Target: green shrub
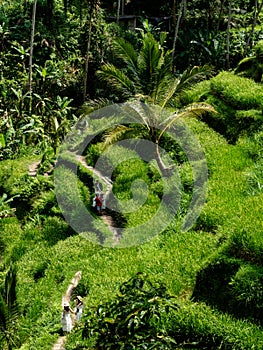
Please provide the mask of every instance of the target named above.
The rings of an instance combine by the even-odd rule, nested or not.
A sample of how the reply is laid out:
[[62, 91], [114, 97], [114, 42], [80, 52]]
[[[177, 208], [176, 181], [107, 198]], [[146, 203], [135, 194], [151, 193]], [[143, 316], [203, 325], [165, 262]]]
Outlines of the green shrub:
[[59, 210], [54, 190], [49, 190], [51, 191], [44, 191], [40, 192], [39, 196], [34, 201], [33, 199], [32, 207], [31, 216], [38, 215], [57, 215], [59, 212]]
[[177, 304], [173, 303], [172, 297], [167, 292], [164, 286], [153, 285], [150, 281], [145, 279], [141, 274], [137, 275], [121, 285], [119, 293], [113, 301], [101, 304], [96, 310], [88, 315], [83, 329], [82, 336], [93, 340], [93, 346], [103, 349], [112, 349], [116, 350], [130, 347], [135, 349], [172, 349], [176, 343], [167, 333], [162, 318], [169, 312], [170, 308], [177, 308]]
[[231, 107], [237, 110], [243, 110], [258, 109], [262, 111], [263, 105], [263, 91], [261, 86], [250, 79], [237, 76], [232, 73], [226, 72], [221, 72], [215, 77], [210, 80], [211, 94], [215, 95], [225, 103]]
[[246, 264], [246, 265], [240, 267], [240, 268], [232, 279], [230, 283], [230, 289], [231, 297], [234, 302], [231, 306], [231, 309], [235, 311], [235, 315], [252, 319], [256, 320], [262, 323], [263, 303], [263, 269], [262, 267], [250, 265]]
[[40, 233], [40, 237], [43, 241], [44, 239], [48, 245], [52, 245], [71, 236], [72, 235], [76, 234], [74, 230], [63, 220], [61, 218], [53, 217], [48, 217], [44, 220]]
[[[120, 286], [119, 292], [111, 301], [100, 303], [96, 309], [87, 313], [83, 326], [75, 332], [82, 332], [83, 341], [79, 342], [84, 348], [115, 349], [185, 349], [220, 349], [245, 350], [250, 349], [261, 350], [263, 343], [262, 329], [248, 322], [235, 320], [229, 316], [212, 309], [202, 303], [183, 302], [177, 303], [173, 296], [167, 292], [165, 286], [154, 283], [140, 273]], [[70, 342], [69, 349], [73, 348]]]
[[21, 225], [17, 218], [18, 217], [7, 217], [9, 218], [1, 219], [0, 222], [1, 237], [2, 245], [5, 247], [3, 256], [5, 257], [5, 262], [8, 263], [11, 261], [17, 261], [16, 257], [14, 256], [13, 255], [13, 250], [20, 240], [20, 238], [23, 232]]
[[101, 148], [100, 144], [91, 144], [85, 152], [86, 154], [85, 158], [88, 165], [93, 166], [94, 166], [96, 162], [99, 157], [101, 152]]
[[23, 157], [13, 160], [7, 160], [1, 161], [0, 174], [0, 188], [6, 193], [10, 196], [13, 190], [14, 183], [17, 183], [22, 177], [27, 175], [29, 170], [29, 166], [33, 163], [39, 160], [39, 158], [35, 156], [30, 156], [32, 157]]
[[247, 152], [248, 156], [252, 158], [255, 161], [261, 160], [263, 155], [263, 135], [262, 126], [258, 131], [249, 137], [240, 137], [238, 144]]
[[255, 165], [247, 172], [246, 176], [247, 180], [247, 186], [246, 193], [250, 195], [257, 195], [263, 192], [263, 176], [262, 178], [263, 170], [263, 159], [262, 159], [255, 163]]
[[211, 114], [203, 116], [203, 120], [211, 127], [226, 137], [230, 142], [236, 142], [238, 138], [241, 134], [250, 134], [258, 130], [258, 129], [262, 124], [263, 117], [262, 113], [263, 107], [263, 93], [262, 86], [247, 78], [241, 77], [229, 72], [221, 72], [216, 76], [209, 80], [209, 89], [207, 84], [202, 83], [191, 91], [189, 93], [189, 97], [195, 102], [200, 101], [204, 101], [214, 106], [218, 113]]

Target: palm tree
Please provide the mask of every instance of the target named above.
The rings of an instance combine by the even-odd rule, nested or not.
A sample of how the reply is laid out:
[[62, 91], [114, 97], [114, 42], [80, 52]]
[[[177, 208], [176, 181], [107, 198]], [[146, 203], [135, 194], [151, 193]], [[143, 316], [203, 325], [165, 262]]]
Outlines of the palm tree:
[[196, 103], [189, 105], [185, 108], [179, 110], [172, 113], [168, 110], [156, 105], [146, 104], [139, 101], [133, 101], [122, 104], [119, 113], [127, 117], [129, 124], [114, 126], [104, 135], [104, 139], [103, 148], [105, 149], [109, 146], [120, 140], [135, 138], [140, 139], [145, 139], [151, 141], [155, 146], [155, 159], [163, 176], [169, 176], [174, 167], [173, 165], [167, 166], [163, 160], [160, 151], [160, 144], [164, 136], [167, 132], [173, 133], [176, 127], [180, 127], [180, 120], [189, 117], [199, 117], [206, 112], [207, 113], [211, 113], [215, 112], [213, 107], [205, 103]]
[[176, 122], [180, 118], [184, 118], [188, 116], [199, 116], [203, 113], [208, 112], [215, 112], [214, 108], [210, 105], [197, 103], [190, 105], [185, 108], [168, 115], [164, 112], [164, 108], [169, 106], [176, 107], [175, 97], [194, 84], [211, 74], [211, 68], [207, 66], [190, 68], [183, 72], [180, 76], [176, 77], [172, 74], [172, 51], [164, 49], [165, 34], [161, 32], [159, 41], [157, 41], [149, 30], [142, 33], [142, 44], [139, 54], [131, 44], [121, 39], [114, 40], [113, 49], [114, 54], [123, 64], [123, 68], [119, 68], [112, 64], [108, 63], [103, 66], [97, 73], [100, 79], [104, 81], [120, 95], [124, 99], [134, 99], [138, 101], [147, 103], [148, 106], [141, 103], [133, 102], [125, 105], [126, 110], [130, 109], [129, 116], [133, 117], [135, 124], [128, 125], [120, 125], [111, 129], [105, 137], [104, 143], [105, 147], [118, 140], [128, 138], [132, 132], [133, 137], [140, 137], [151, 140], [156, 145], [156, 160], [161, 171], [164, 175], [169, 172], [169, 168], [165, 166], [160, 154], [159, 144], [165, 132], [169, 130]]
[[205, 78], [211, 74], [211, 67], [207, 66], [188, 69], [181, 75], [176, 77], [172, 72], [172, 50], [165, 50], [163, 46], [166, 38], [166, 33], [161, 33], [158, 42], [150, 31], [146, 29], [146, 32], [141, 31], [142, 37], [142, 44], [139, 52], [128, 42], [121, 38], [115, 40], [112, 45], [113, 53], [123, 66], [122, 69], [111, 63], [106, 63], [97, 73], [99, 79], [107, 83], [110, 88], [114, 90], [123, 101], [134, 97], [143, 101], [162, 106], [163, 107], [173, 105], [173, 101], [174, 97], [193, 84]]

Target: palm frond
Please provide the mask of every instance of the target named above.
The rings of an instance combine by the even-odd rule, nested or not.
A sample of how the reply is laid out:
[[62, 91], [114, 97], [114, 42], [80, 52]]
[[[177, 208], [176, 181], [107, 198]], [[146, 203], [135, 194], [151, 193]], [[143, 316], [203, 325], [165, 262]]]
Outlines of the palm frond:
[[171, 71], [172, 71], [172, 67], [171, 62], [172, 62], [169, 58], [170, 55], [165, 55], [162, 66], [159, 67], [154, 77], [155, 81], [154, 82], [154, 87], [152, 95], [153, 97], [153, 103], [155, 104], [162, 105], [167, 96], [167, 94], [170, 94], [173, 89], [174, 81]]
[[10, 267], [6, 274], [4, 286], [4, 290], [1, 291], [0, 296], [0, 335], [6, 344], [8, 349], [16, 348], [19, 342], [19, 338], [17, 334], [17, 323], [19, 316], [19, 310], [16, 297], [16, 270], [14, 265], [10, 264]]
[[9, 308], [11, 308], [13, 304], [15, 304], [17, 299], [16, 292], [17, 277], [16, 276], [16, 270], [13, 264], [10, 264], [9, 270], [7, 272], [5, 279], [5, 292], [6, 302]]
[[192, 68], [187, 68], [179, 78], [177, 86], [176, 93], [182, 92], [182, 91], [191, 87], [197, 83], [210, 77], [213, 73], [213, 69], [212, 67], [208, 65], [203, 65], [205, 66], [195, 66]]
[[142, 47], [139, 54], [138, 61], [138, 67], [140, 76], [142, 81], [143, 91], [145, 95], [151, 95], [154, 87], [154, 78], [160, 68], [164, 62], [163, 54], [158, 42], [156, 41], [151, 33], [147, 33], [144, 38]]
[[105, 64], [97, 73], [99, 79], [104, 81], [112, 88], [117, 92], [121, 94], [125, 97], [128, 98], [134, 95], [135, 93], [135, 86], [134, 84], [123, 71], [117, 68], [114, 65], [110, 64]]
[[129, 119], [134, 121], [135, 123], [142, 124], [146, 127], [149, 132], [151, 125], [152, 115], [150, 115], [150, 110], [148, 106], [143, 103], [136, 101], [132, 101], [130, 102], [125, 104], [121, 107], [127, 112], [129, 116]]
[[162, 136], [179, 118], [182, 119], [189, 117], [200, 117], [205, 113], [217, 113], [217, 112], [214, 108], [214, 107], [206, 103], [195, 103], [188, 105], [185, 109], [181, 110], [180, 110], [176, 113], [172, 114], [168, 117], [162, 122], [160, 123], [161, 133], [159, 134], [158, 141], [159, 142]]
[[117, 38], [119, 39], [114, 40], [112, 46], [114, 52], [116, 56], [122, 60], [126, 65], [126, 68], [133, 74], [137, 75], [137, 58], [138, 56], [136, 51], [132, 45], [132, 44], [126, 41], [122, 38]]
[[92, 112], [105, 107], [113, 104], [113, 101], [110, 100], [106, 98], [96, 98], [98, 99], [91, 100], [91, 99], [86, 101], [82, 106], [79, 111], [80, 115], [81, 115], [85, 114], [86, 115]]
[[203, 114], [208, 113], [217, 113], [217, 112], [214, 107], [206, 103], [193, 103], [189, 105], [184, 109], [179, 112], [179, 116], [180, 118], [191, 117], [198, 117], [200, 118]]
[[0, 333], [4, 332], [5, 329], [7, 329], [8, 321], [8, 309], [7, 305], [4, 300], [1, 294], [0, 295]]
[[118, 125], [113, 128], [107, 133], [104, 135], [103, 139], [103, 143], [102, 148], [103, 150], [107, 149], [110, 145], [112, 145], [117, 142], [125, 138], [125, 136], [128, 132], [132, 130], [133, 129], [129, 127], [124, 125]]

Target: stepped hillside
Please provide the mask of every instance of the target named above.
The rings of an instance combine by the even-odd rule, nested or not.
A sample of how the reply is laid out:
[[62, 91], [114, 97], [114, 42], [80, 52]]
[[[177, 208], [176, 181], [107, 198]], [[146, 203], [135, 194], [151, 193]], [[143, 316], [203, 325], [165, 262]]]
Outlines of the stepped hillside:
[[[60, 328], [61, 300], [74, 274], [81, 269], [82, 276], [71, 297], [81, 294], [84, 298], [85, 308], [83, 319], [66, 338], [66, 349], [149, 349], [154, 345], [156, 349], [252, 349], [259, 350], [263, 349], [262, 314], [263, 290], [262, 246], [263, 194], [262, 169], [263, 140], [262, 117], [254, 112], [257, 103], [256, 86], [254, 92], [254, 105], [244, 106], [239, 99], [235, 114], [227, 94], [239, 95], [222, 87], [226, 76], [222, 75], [200, 85], [188, 95], [188, 99], [209, 101], [219, 108], [219, 114], [201, 119], [186, 119], [187, 126], [195, 135], [203, 149], [208, 168], [207, 197], [199, 217], [189, 231], [181, 232], [178, 225], [179, 216], [184, 214], [191, 199], [192, 175], [187, 161], [181, 161], [178, 170], [182, 183], [181, 212], [162, 232], [143, 244], [125, 247], [110, 244], [113, 233], [101, 219], [92, 212], [93, 184], [94, 173], [76, 158], [68, 157], [64, 173], [68, 201], [75, 199], [71, 185], [75, 180], [81, 200], [94, 219], [84, 234], [77, 234], [64, 218], [56, 200], [53, 172], [29, 174], [29, 168], [42, 159], [33, 149], [16, 159], [2, 161], [0, 171], [0, 189], [11, 201], [5, 204], [0, 222], [1, 232], [1, 280], [10, 281], [5, 293], [16, 292], [12, 297], [14, 302], [4, 314], [9, 323], [1, 324], [12, 336], [12, 349], [51, 349], [61, 334]], [[149, 219], [151, 211], [155, 211], [159, 198], [159, 176], [143, 162], [132, 159], [119, 166], [113, 174], [115, 192], [124, 200], [130, 199], [130, 185], [138, 176], [147, 183], [149, 190], [149, 201], [144, 211], [137, 210], [136, 215], [125, 213], [112, 219], [125, 223], [124, 227], [130, 227]], [[72, 166], [77, 166], [77, 182], [70, 170]], [[84, 155], [90, 164], [92, 158], [87, 148]], [[231, 89], [237, 89], [236, 76], [231, 76], [234, 82]], [[1, 341], [6, 344], [6, 332]], [[101, 237], [106, 244], [98, 244]], [[249, 92], [253, 87], [250, 82]]]

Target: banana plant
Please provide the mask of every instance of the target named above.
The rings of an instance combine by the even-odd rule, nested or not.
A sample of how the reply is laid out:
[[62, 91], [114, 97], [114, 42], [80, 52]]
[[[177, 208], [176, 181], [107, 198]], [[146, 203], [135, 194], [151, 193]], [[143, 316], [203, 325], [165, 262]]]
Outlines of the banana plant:
[[16, 270], [13, 264], [10, 264], [9, 270], [7, 272], [5, 278], [4, 286], [0, 290], [0, 344], [4, 345], [4, 349], [11, 350], [20, 346], [20, 340], [17, 331], [17, 327], [19, 316], [19, 311], [16, 294], [16, 283], [17, 279], [16, 274]]

